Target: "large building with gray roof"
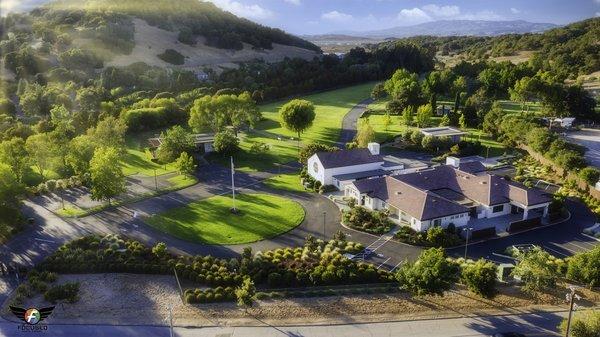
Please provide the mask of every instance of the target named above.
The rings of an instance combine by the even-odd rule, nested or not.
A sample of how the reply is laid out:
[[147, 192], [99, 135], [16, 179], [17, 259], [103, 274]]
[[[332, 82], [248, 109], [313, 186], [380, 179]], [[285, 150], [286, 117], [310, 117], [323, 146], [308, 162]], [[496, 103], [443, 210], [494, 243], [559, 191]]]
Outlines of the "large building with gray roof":
[[345, 196], [356, 198], [358, 205], [374, 210], [388, 209], [393, 219], [418, 231], [424, 231], [433, 226], [446, 227], [452, 223], [457, 227], [465, 227], [474, 223], [479, 219], [487, 219], [512, 214], [522, 214], [522, 219], [547, 216], [549, 204], [552, 200], [551, 196], [537, 189], [528, 188], [521, 184], [507, 180], [502, 177], [482, 172], [473, 173], [470, 166], [468, 171], [449, 165], [443, 165], [413, 173], [354, 181], [345, 187]]

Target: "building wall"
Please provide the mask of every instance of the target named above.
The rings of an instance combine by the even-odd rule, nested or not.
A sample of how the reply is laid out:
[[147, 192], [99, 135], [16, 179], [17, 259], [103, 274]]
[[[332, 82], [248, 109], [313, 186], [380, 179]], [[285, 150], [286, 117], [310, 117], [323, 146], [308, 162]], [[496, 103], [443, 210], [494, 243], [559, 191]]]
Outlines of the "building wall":
[[[374, 163], [341, 167], [328, 169], [324, 169], [317, 156], [313, 154], [308, 160], [308, 167], [307, 167], [309, 175], [313, 177], [314, 179], [320, 181], [324, 185], [333, 185], [333, 176], [343, 174], [347, 174], [368, 171], [380, 169], [383, 162], [378, 162]], [[317, 168], [315, 173], [315, 167]]]
[[461, 227], [466, 226], [470, 218], [469, 213], [463, 213], [440, 218], [437, 219], [425, 220], [418, 223], [419, 227], [418, 229], [413, 227], [413, 229], [420, 231], [425, 231], [430, 228], [434, 226], [436, 220], [440, 219], [440, 227], [446, 228], [452, 223], [457, 227]]
[[[478, 209], [478, 214], [481, 209], [481, 216], [478, 216], [478, 218], [491, 218], [506, 215], [510, 213], [511, 211], [511, 207], [510, 203], [504, 203], [506, 204], [501, 204], [493, 206], [491, 206], [481, 205]], [[504, 208], [500, 211], [494, 212], [494, 208], [496, 207], [500, 207], [500, 206]]]

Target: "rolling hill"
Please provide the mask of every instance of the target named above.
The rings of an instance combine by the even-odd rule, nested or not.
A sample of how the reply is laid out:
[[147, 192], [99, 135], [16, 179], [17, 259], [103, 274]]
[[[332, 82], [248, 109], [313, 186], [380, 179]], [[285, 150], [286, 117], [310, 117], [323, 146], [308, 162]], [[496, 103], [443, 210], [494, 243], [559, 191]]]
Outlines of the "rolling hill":
[[[206, 66], [216, 69], [235, 66], [234, 63], [261, 59], [268, 62], [281, 61], [284, 57], [310, 59], [321, 53], [320, 48], [312, 43], [278, 29], [263, 26], [220, 9], [210, 2], [194, 0], [177, 0], [177, 5], [167, 0], [57, 0], [36, 8], [26, 15], [3, 20], [2, 40], [8, 40], [8, 32], [24, 33], [23, 38], [35, 52], [45, 47], [48, 55], [44, 59], [55, 65], [61, 54], [72, 49], [82, 50], [89, 57], [97, 59], [102, 66], [111, 65], [126, 66], [140, 61], [155, 66], [190, 68]], [[36, 38], [26, 36], [26, 32], [33, 32]], [[8, 47], [3, 53], [12, 51]]]
[[408, 26], [400, 26], [387, 29], [359, 32], [342, 32], [342, 34], [360, 37], [381, 38], [399, 38], [423, 35], [436, 36], [494, 36], [506, 34], [517, 34], [541, 32], [559, 26], [549, 23], [534, 23], [521, 20], [509, 21], [462, 20], [441, 20], [437, 21]]

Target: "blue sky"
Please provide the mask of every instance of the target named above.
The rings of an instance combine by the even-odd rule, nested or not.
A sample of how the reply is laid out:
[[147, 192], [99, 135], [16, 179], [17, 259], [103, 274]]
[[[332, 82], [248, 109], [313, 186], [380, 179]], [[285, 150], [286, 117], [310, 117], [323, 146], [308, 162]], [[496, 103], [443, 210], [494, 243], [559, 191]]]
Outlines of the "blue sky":
[[[392, 0], [209, 0], [218, 6], [235, 14], [269, 26], [278, 27], [295, 34], [317, 34], [346, 30], [360, 31], [402, 26], [443, 19], [455, 19], [512, 20], [521, 19], [534, 22], [546, 22], [562, 24], [600, 15], [600, 0], [456, 0], [452, 1]], [[10, 11], [26, 10], [47, 0], [0, 0], [0, 10], [3, 14]]]

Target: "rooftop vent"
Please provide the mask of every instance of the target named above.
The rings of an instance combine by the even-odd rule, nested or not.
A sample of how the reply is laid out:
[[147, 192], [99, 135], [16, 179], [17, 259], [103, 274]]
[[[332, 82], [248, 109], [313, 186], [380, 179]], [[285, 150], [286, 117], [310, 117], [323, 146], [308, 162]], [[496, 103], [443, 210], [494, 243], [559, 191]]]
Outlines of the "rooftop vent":
[[399, 191], [396, 191], [395, 193], [396, 195], [400, 195], [403, 193]]

